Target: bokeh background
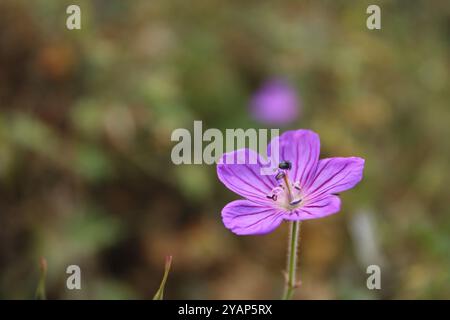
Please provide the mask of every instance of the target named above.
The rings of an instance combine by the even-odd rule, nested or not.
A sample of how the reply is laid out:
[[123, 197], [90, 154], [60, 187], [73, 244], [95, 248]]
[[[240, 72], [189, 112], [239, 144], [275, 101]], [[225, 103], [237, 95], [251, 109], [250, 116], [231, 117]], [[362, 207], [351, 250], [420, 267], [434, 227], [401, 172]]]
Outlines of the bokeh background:
[[[302, 102], [301, 116], [284, 129], [309, 128], [321, 134], [322, 156], [360, 156], [366, 159], [365, 178], [358, 187], [343, 194], [343, 209], [338, 215], [302, 223], [299, 276], [302, 284], [295, 297], [299, 299], [359, 299], [450, 298], [450, 209], [449, 205], [450, 113], [449, 105], [450, 9], [449, 1], [216, 1], [130, 1], [108, 0], [76, 1], [36, 0], [0, 0], [0, 298], [32, 299], [38, 282], [38, 261], [41, 256], [48, 260], [47, 294], [52, 299], [152, 299], [162, 277], [165, 255], [174, 255], [166, 290], [167, 299], [277, 299], [282, 291], [288, 229], [286, 224], [267, 236], [237, 237], [224, 228], [219, 214], [225, 203], [238, 198], [218, 181], [214, 165], [174, 165], [170, 159], [172, 131], [177, 127], [192, 130], [193, 120], [202, 120], [204, 128], [267, 128], [250, 117], [248, 104], [255, 91], [268, 77], [283, 77], [297, 90]], [[65, 289], [67, 265], [78, 264], [82, 271], [82, 291]], [[382, 290], [366, 289], [366, 267], [371, 263], [382, 267]], [[366, 29], [367, 5], [378, 4], [382, 10], [382, 30]], [[82, 30], [66, 30], [68, 4], [78, 4], [82, 11]]]

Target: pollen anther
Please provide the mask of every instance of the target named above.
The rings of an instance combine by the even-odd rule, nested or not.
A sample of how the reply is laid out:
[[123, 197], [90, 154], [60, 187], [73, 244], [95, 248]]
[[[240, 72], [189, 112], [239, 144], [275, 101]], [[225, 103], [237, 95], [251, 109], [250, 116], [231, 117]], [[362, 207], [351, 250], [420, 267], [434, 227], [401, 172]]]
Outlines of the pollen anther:
[[280, 180], [285, 178], [285, 173], [281, 171], [279, 172], [278, 172], [276, 176], [275, 175], [276, 180]]

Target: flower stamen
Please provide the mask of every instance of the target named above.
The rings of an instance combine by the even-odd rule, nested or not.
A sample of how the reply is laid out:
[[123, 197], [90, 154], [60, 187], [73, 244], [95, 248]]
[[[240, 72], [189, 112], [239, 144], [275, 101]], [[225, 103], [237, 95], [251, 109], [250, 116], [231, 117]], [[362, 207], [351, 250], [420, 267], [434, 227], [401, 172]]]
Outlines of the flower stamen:
[[276, 175], [275, 178], [279, 183], [278, 187], [274, 188], [270, 194], [265, 197], [279, 203], [279, 204], [289, 211], [295, 209], [302, 201], [300, 190], [300, 184], [297, 182], [293, 183], [289, 180], [289, 176], [286, 172], [292, 168], [291, 162], [287, 161], [282, 161], [279, 165], [279, 170]]
[[290, 204], [293, 200], [293, 199], [291, 187], [289, 179], [287, 175], [285, 173], [283, 177], [283, 178], [285, 186], [287, 190], [287, 194], [289, 202]]

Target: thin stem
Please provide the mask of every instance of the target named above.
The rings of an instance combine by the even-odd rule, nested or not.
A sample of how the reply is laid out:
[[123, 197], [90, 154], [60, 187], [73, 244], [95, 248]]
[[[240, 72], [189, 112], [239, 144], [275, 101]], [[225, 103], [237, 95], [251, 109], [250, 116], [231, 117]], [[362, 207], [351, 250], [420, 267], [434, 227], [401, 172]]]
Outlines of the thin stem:
[[163, 277], [160, 287], [156, 293], [153, 298], [153, 300], [163, 300], [164, 296], [164, 291], [166, 283], [171, 266], [172, 262], [172, 256], [167, 256], [166, 259], [165, 267], [165, 271]]
[[290, 224], [290, 229], [288, 249], [287, 271], [287, 275], [286, 279], [284, 292], [283, 296], [283, 300], [290, 300], [292, 297], [297, 286], [296, 278], [297, 258], [297, 254], [299, 238], [300, 221], [292, 221]]
[[40, 274], [38, 285], [37, 289], [36, 290], [35, 296], [37, 300], [46, 300], [46, 290], [45, 285], [47, 273], [47, 262], [45, 258], [41, 257], [39, 262]]

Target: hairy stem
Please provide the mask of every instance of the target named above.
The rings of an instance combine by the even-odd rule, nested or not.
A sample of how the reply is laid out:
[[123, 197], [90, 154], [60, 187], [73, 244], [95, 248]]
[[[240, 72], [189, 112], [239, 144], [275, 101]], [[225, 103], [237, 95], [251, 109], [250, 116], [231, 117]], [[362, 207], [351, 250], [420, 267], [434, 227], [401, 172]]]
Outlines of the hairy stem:
[[285, 286], [283, 296], [283, 300], [290, 300], [292, 297], [297, 286], [296, 278], [297, 260], [297, 255], [299, 239], [300, 221], [292, 221], [290, 224], [290, 230], [288, 247], [288, 251], [287, 270]]

